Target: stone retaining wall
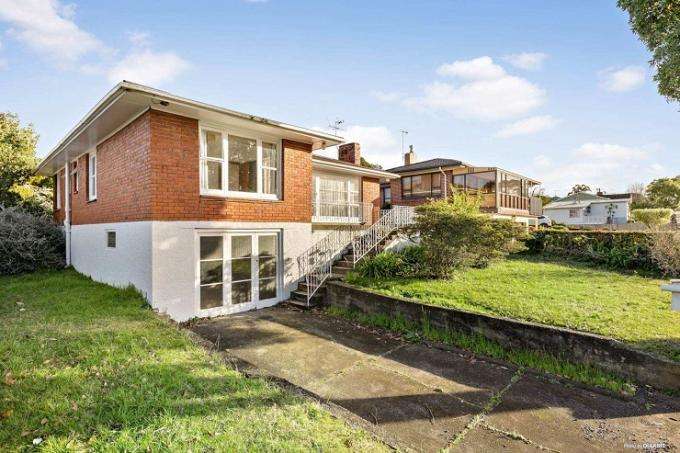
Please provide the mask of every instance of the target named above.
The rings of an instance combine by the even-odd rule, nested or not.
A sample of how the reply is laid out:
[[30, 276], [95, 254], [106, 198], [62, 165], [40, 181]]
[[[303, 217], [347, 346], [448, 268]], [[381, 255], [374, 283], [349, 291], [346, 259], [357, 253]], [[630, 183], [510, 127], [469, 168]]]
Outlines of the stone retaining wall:
[[442, 330], [457, 330], [472, 334], [480, 334], [506, 347], [538, 350], [561, 356], [571, 361], [589, 363], [644, 384], [663, 389], [680, 390], [680, 363], [664, 360], [643, 352], [629, 348], [619, 341], [597, 335], [573, 331], [566, 329], [473, 313], [461, 310], [428, 305], [412, 299], [387, 296], [337, 281], [328, 281], [325, 303], [329, 305], [354, 310], [371, 315], [402, 316], [406, 321], [419, 325], [426, 319], [430, 326]]

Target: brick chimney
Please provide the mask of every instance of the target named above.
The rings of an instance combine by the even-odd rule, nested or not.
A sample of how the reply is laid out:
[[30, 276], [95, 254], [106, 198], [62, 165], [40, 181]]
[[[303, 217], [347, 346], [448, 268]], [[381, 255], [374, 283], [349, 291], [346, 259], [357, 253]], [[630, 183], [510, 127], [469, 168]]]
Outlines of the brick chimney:
[[404, 165], [410, 165], [416, 162], [416, 157], [415, 153], [413, 149], [413, 145], [409, 145], [409, 150], [408, 152], [404, 154]]
[[346, 143], [339, 146], [338, 150], [339, 160], [347, 162], [354, 165], [360, 166], [361, 162], [360, 144], [355, 142], [350, 143]]

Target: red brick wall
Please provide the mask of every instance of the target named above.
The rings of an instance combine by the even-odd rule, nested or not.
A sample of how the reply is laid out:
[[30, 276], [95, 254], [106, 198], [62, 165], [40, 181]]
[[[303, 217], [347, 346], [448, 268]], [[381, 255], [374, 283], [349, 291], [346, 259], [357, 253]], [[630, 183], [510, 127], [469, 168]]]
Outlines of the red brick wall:
[[381, 203], [380, 196], [380, 182], [378, 178], [374, 178], [362, 177], [362, 201], [366, 203], [370, 203], [373, 205], [372, 214], [373, 219], [371, 223], [375, 222], [379, 217], [380, 207]]
[[199, 178], [199, 140], [197, 120], [152, 110], [151, 115], [151, 151], [152, 173], [151, 185], [153, 189], [152, 210], [152, 217], [157, 220], [197, 220], [274, 221], [311, 222], [311, 191], [312, 172], [311, 145], [287, 141], [283, 141], [283, 168], [282, 201], [243, 200], [200, 195]]
[[71, 195], [72, 211], [72, 224], [81, 224], [148, 220], [151, 216], [151, 195], [149, 184], [151, 166], [149, 157], [150, 129], [149, 131], [150, 113], [147, 112], [97, 147], [97, 196], [95, 201], [88, 201], [88, 155], [81, 156], [78, 163], [79, 193]]
[[[97, 147], [97, 201], [87, 202], [87, 156], [82, 156], [78, 163], [80, 187], [79, 193], [72, 195], [72, 224], [79, 224], [149, 220], [195, 220], [280, 221], [311, 222], [312, 165], [310, 145], [283, 140], [282, 197], [280, 201], [243, 200], [200, 195], [199, 180], [199, 141], [197, 120], [157, 111], [150, 110]], [[62, 209], [55, 212], [55, 220], [64, 222], [64, 199], [62, 195]]]

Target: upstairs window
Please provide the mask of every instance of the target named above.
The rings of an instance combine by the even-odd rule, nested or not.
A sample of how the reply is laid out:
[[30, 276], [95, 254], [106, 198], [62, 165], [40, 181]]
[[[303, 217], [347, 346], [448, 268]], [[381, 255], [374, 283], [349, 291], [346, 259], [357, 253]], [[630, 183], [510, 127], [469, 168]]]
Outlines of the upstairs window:
[[241, 133], [230, 133], [224, 130], [201, 128], [200, 163], [200, 177], [201, 193], [208, 195], [230, 196], [250, 198], [278, 199], [280, 191], [281, 146], [279, 141]]
[[79, 190], [78, 173], [78, 161], [76, 160], [71, 163], [71, 183], [72, 193], [77, 194]]
[[92, 201], [97, 199], [97, 157], [95, 152], [88, 154], [88, 200]]

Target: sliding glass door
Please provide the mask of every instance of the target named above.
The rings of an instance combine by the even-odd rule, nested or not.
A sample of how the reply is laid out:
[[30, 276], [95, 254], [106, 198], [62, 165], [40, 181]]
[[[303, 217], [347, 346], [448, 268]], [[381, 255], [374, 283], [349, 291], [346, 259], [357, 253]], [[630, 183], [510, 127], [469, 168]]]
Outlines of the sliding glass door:
[[280, 293], [280, 249], [279, 232], [258, 232], [201, 233], [198, 238], [199, 259], [198, 266], [198, 294], [200, 310], [208, 315], [230, 313], [268, 306], [277, 301]]

